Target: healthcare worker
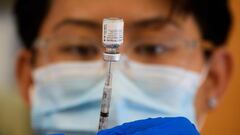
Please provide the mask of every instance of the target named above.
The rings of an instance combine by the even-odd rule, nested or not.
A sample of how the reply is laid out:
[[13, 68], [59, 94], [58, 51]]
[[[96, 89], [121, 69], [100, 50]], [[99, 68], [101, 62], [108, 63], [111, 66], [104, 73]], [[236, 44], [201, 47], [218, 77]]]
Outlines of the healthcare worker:
[[121, 62], [113, 66], [113, 86], [111, 108], [109, 116], [109, 129], [99, 132], [100, 135], [113, 134], [137, 134], [141, 135], [150, 134], [197, 134], [204, 123], [205, 116], [210, 110], [214, 109], [226, 90], [232, 67], [232, 57], [224, 46], [231, 24], [231, 18], [226, 0], [105, 0], [17, 0], [15, 7], [16, 22], [20, 36], [23, 42], [23, 48], [20, 52], [17, 63], [17, 77], [22, 96], [31, 110], [31, 119], [32, 127], [37, 134], [55, 133], [76, 134], [96, 134], [99, 120], [100, 105], [106, 70], [106, 66], [102, 59], [103, 49], [101, 39], [101, 23], [104, 18], [113, 17], [122, 17], [125, 22], [125, 32], [124, 43], [120, 50], [122, 57]]

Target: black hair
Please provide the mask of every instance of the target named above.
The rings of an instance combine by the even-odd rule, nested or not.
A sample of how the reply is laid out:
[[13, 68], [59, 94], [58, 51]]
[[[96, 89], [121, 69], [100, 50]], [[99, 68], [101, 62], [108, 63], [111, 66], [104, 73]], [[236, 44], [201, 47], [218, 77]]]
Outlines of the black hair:
[[[223, 45], [227, 38], [231, 27], [232, 19], [227, 0], [178, 0], [182, 2], [180, 5], [178, 1], [173, 0], [173, 4], [179, 5], [179, 9], [184, 12], [188, 14], [192, 14], [195, 18], [197, 22], [201, 32], [203, 38], [213, 43], [216, 47]], [[37, 37], [42, 24], [47, 14], [50, 7], [50, 0], [16, 0], [14, 7], [14, 13], [16, 17], [16, 22], [18, 30], [19, 35], [23, 42], [24, 47], [28, 49], [33, 45], [33, 43]]]
[[14, 7], [14, 11], [17, 28], [17, 31], [23, 43], [22, 45], [27, 49], [30, 49], [32, 46], [38, 35], [40, 29], [44, 20], [47, 15], [48, 11], [50, 7], [50, 1], [48, 0], [16, 0]]

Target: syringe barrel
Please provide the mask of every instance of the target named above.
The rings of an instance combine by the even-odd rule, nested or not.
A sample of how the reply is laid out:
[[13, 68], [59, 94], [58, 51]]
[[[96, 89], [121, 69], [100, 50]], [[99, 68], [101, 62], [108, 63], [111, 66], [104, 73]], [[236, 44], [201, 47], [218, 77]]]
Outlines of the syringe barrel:
[[103, 129], [106, 129], [108, 125], [108, 121], [110, 106], [111, 101], [112, 85], [112, 78], [111, 67], [111, 63], [110, 61], [108, 68], [109, 68], [108, 70], [107, 77], [103, 91], [102, 99], [101, 104], [101, 110], [100, 114], [99, 125], [98, 129], [99, 131]]

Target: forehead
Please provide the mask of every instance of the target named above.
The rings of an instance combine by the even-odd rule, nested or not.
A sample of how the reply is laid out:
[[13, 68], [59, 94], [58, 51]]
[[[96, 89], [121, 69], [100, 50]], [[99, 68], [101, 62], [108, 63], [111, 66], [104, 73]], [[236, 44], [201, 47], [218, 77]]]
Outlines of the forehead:
[[170, 7], [167, 1], [168, 0], [66, 0], [53, 0], [52, 5], [49, 11], [49, 13], [46, 20], [44, 24], [44, 29], [48, 29], [43, 31], [47, 31], [50, 29], [59, 22], [65, 20], [63, 19], [69, 18], [79, 20], [86, 20], [94, 22], [101, 23], [101, 22], [103, 18], [112, 17], [119, 17], [123, 18], [127, 25], [136, 22], [140, 20], [149, 19], [161, 16], [167, 16], [169, 13]]
[[151, 15], [154, 15], [162, 13], [162, 14], [166, 13], [167, 9], [169, 8], [164, 0], [67, 0], [69, 1], [63, 0], [54, 0], [53, 5], [53, 9], [64, 11], [64, 13], [62, 12], [65, 15], [80, 16], [86, 18], [98, 20], [102, 20], [103, 17], [116, 16], [120, 16], [125, 19], [128, 20], [133, 20], [142, 16], [143, 17]]

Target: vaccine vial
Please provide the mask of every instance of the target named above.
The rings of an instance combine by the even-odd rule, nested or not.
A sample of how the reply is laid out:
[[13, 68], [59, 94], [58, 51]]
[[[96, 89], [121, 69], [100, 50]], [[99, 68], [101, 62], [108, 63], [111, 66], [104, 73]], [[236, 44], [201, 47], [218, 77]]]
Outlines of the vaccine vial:
[[123, 42], [123, 40], [124, 24], [123, 19], [119, 18], [108, 18], [103, 20], [103, 28], [102, 26], [103, 30], [102, 30], [103, 32], [102, 36], [103, 44], [104, 44], [106, 48], [116, 48], [120, 46]]
[[104, 60], [106, 61], [110, 61], [115, 62], [120, 60], [120, 55], [118, 51], [119, 48], [123, 42], [124, 34], [124, 23], [123, 19], [119, 18], [107, 18], [103, 20], [102, 33], [102, 40], [103, 44], [106, 49], [105, 53], [104, 54]]

